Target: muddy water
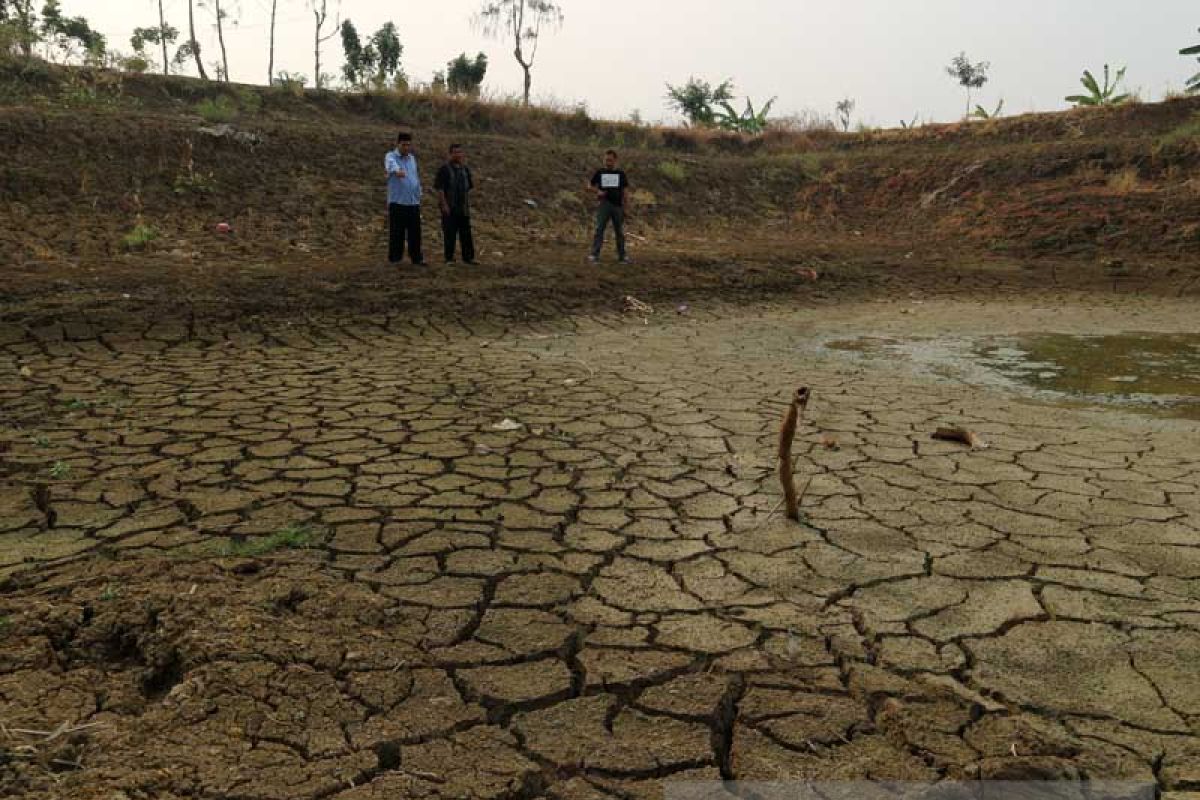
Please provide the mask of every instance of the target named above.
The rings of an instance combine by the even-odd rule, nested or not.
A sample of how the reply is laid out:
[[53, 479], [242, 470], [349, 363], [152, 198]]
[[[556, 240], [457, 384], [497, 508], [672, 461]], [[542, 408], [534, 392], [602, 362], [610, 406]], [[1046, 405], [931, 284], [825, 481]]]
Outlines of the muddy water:
[[855, 353], [866, 358], [902, 358], [934, 374], [976, 385], [1012, 388], [1049, 401], [1087, 402], [1188, 419], [1200, 419], [1200, 334], [1124, 333], [1098, 336], [1046, 334], [977, 338], [964, 337], [907, 339], [877, 338], [840, 339], [824, 343], [828, 350]]

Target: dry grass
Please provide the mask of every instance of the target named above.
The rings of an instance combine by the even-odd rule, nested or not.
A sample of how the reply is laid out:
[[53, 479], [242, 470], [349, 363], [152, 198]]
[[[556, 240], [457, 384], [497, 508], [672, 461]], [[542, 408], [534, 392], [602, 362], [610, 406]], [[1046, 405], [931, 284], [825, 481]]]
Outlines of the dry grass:
[[1143, 186], [1137, 169], [1133, 167], [1128, 167], [1110, 175], [1107, 180], [1107, 184], [1110, 190], [1118, 194], [1131, 194], [1142, 190]]

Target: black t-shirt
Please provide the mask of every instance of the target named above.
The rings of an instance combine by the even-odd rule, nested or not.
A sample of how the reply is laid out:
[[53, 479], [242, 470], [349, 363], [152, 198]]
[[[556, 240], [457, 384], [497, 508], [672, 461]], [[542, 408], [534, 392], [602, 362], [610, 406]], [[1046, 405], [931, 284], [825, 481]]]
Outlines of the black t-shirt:
[[591, 181], [591, 185], [604, 190], [607, 202], [618, 206], [623, 205], [624, 194], [629, 185], [627, 177], [623, 170], [602, 168], [595, 173]]
[[434, 188], [444, 192], [449, 206], [452, 212], [468, 216], [470, 212], [468, 194], [473, 188], [473, 180], [469, 167], [464, 165], [460, 167], [446, 163], [440, 168], [435, 178]]

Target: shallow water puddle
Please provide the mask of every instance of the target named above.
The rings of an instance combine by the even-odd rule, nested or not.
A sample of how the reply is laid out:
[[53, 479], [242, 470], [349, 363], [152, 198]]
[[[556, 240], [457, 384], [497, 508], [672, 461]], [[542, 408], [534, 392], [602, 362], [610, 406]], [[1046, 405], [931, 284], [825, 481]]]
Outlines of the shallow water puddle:
[[981, 385], [998, 385], [1034, 391], [1041, 396], [1122, 406], [1189, 419], [1200, 419], [1200, 334], [1127, 334], [1096, 336], [1049, 334], [978, 338], [897, 339], [867, 337], [826, 342], [825, 349], [856, 353], [865, 357], [904, 358], [939, 375]]

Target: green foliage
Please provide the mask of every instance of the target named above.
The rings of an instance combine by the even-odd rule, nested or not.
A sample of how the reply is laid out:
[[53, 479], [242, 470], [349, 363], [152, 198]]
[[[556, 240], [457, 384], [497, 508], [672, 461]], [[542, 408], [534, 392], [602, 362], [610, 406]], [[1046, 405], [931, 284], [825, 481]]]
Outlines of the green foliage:
[[19, 54], [27, 58], [32, 56], [34, 46], [41, 38], [37, 27], [38, 17], [34, 5], [34, 0], [3, 0], [0, 4], [0, 57], [12, 54]]
[[713, 127], [717, 125], [717, 111], [715, 106], [733, 99], [733, 82], [727, 79], [715, 88], [708, 82], [690, 76], [686, 84], [677, 87], [667, 83], [667, 101], [668, 107], [680, 113], [690, 125], [697, 127]]
[[7, 636], [10, 632], [12, 628], [12, 624], [11, 619], [7, 616], [0, 616], [0, 636]]
[[367, 43], [363, 44], [352, 21], [348, 19], [342, 22], [340, 31], [345, 59], [342, 71], [346, 84], [352, 87], [366, 88], [372, 85], [379, 89], [383, 88], [400, 73], [400, 62], [403, 50], [395, 23], [388, 21], [376, 32]]
[[130, 40], [130, 44], [138, 55], [145, 55], [146, 44], [160, 45], [164, 42], [169, 45], [174, 43], [178, 39], [179, 31], [172, 26], [166, 25], [161, 28], [157, 26], [135, 28]]
[[234, 557], [255, 557], [267, 555], [280, 550], [293, 549], [307, 549], [315, 546], [318, 538], [313, 528], [307, 525], [291, 524], [279, 531], [266, 537], [259, 537], [238, 542], [231, 542], [225, 549], [223, 555]]
[[1090, 71], [1084, 71], [1081, 83], [1089, 94], [1083, 95], [1074, 95], [1066, 97], [1066, 101], [1074, 104], [1078, 107], [1103, 107], [1120, 105], [1130, 100], [1131, 94], [1116, 94], [1126, 73], [1126, 68], [1122, 67], [1113, 78], [1110, 73], [1110, 67], [1106, 64], [1104, 68], [1104, 82], [1102, 87]]
[[685, 165], [677, 162], [660, 162], [657, 168], [660, 174], [675, 183], [681, 183], [686, 180], [688, 172]]
[[283, 71], [279, 71], [274, 81], [274, 85], [286, 91], [296, 97], [303, 97], [307, 79], [306, 74]]
[[147, 72], [150, 67], [150, 62], [145, 56], [135, 55], [121, 58], [118, 65], [119, 69], [129, 73], [141, 74]]
[[[1200, 72], [1188, 79], [1186, 89], [1188, 93], [1200, 93]], [[1200, 44], [1185, 48], [1180, 51], [1180, 55], [1188, 56], [1195, 55], [1200, 56]], [[1196, 60], [1200, 63], [1200, 57]]]
[[487, 57], [483, 52], [478, 53], [473, 61], [469, 59], [464, 52], [448, 63], [444, 78], [446, 89], [452, 94], [459, 95], [478, 96], [487, 71], [488, 63]]
[[49, 475], [52, 479], [59, 480], [69, 478], [73, 470], [70, 465], [61, 461], [56, 461], [51, 466], [49, 470]]
[[990, 62], [972, 63], [965, 52], [960, 52], [945, 69], [946, 73], [957, 81], [965, 90], [967, 95], [966, 114], [969, 118], [971, 112], [971, 102], [973, 90], [981, 88], [989, 81]]
[[989, 111], [981, 105], [977, 105], [970, 117], [983, 120], [996, 119], [1002, 115], [1005, 100], [1001, 99], [996, 107], [993, 111]]
[[105, 586], [97, 598], [103, 602], [110, 602], [120, 597], [121, 593], [121, 585], [114, 583], [105, 584]]
[[206, 121], [212, 123], [224, 123], [232, 121], [237, 115], [237, 106], [228, 96], [222, 95], [217, 97], [203, 100], [195, 107], [196, 113]]
[[258, 114], [261, 110], [262, 106], [262, 98], [259, 92], [247, 87], [243, 87], [236, 90], [237, 98], [237, 103], [242, 113], [252, 115]]
[[85, 62], [94, 64], [102, 61], [106, 48], [106, 38], [92, 28], [84, 17], [67, 17], [62, 14], [59, 0], [47, 0], [42, 10], [41, 37], [64, 62], [82, 53]]
[[139, 222], [123, 239], [124, 246], [129, 250], [142, 250], [159, 238], [159, 232], [154, 228]]
[[717, 113], [716, 119], [718, 127], [725, 130], [755, 135], [765, 132], [768, 125], [768, 115], [777, 98], [773, 98], [766, 102], [760, 110], [756, 112], [751, 100], [747, 97], [745, 110], [741, 113], [736, 112], [728, 102], [721, 102], [721, 111]]

